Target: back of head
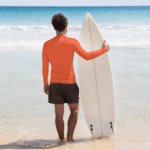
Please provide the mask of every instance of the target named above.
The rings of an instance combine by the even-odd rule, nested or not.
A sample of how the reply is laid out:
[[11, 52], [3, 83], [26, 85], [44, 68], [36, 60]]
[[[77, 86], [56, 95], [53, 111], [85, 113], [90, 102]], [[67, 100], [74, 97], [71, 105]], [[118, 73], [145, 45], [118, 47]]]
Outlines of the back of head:
[[53, 16], [51, 22], [52, 20], [52, 24], [54, 28], [54, 29], [60, 32], [64, 31], [66, 27], [68, 24], [68, 19], [61, 13], [57, 13], [59, 14], [56, 14]]

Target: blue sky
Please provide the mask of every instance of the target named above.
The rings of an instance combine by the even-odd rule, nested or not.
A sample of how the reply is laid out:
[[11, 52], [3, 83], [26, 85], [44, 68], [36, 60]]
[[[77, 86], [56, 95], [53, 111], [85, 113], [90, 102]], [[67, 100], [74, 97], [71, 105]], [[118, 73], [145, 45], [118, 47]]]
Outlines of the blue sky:
[[134, 6], [145, 5], [149, 5], [150, 7], [150, 0], [74, 0], [76, 1], [72, 0], [0, 0], [0, 6]]

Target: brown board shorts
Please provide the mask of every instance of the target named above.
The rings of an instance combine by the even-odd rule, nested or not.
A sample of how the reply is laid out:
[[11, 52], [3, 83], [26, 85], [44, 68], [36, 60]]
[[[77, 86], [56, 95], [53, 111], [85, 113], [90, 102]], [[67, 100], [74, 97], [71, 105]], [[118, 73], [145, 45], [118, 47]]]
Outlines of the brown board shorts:
[[48, 102], [49, 103], [55, 104], [72, 103], [79, 103], [79, 88], [77, 84], [77, 83], [70, 84], [56, 83], [50, 83], [49, 89]]

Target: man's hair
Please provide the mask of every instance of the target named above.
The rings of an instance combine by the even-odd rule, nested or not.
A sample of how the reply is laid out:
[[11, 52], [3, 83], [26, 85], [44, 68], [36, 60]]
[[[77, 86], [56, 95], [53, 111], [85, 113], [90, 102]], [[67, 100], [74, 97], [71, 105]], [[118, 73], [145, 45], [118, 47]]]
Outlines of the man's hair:
[[54, 28], [55, 29], [60, 32], [64, 31], [67, 25], [68, 25], [68, 21], [66, 17], [61, 13], [57, 13], [59, 14], [56, 14], [53, 16], [51, 22], [52, 20], [52, 24]]

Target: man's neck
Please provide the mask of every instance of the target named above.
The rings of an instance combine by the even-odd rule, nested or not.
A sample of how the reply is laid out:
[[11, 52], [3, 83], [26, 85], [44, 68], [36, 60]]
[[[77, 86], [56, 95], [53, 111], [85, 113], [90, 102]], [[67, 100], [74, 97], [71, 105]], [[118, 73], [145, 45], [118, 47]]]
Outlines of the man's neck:
[[61, 34], [62, 33], [57, 31], [56, 34], [57, 36], [61, 35], [65, 35], [65, 37], [67, 32], [65, 31], [61, 32], [63, 33]]

